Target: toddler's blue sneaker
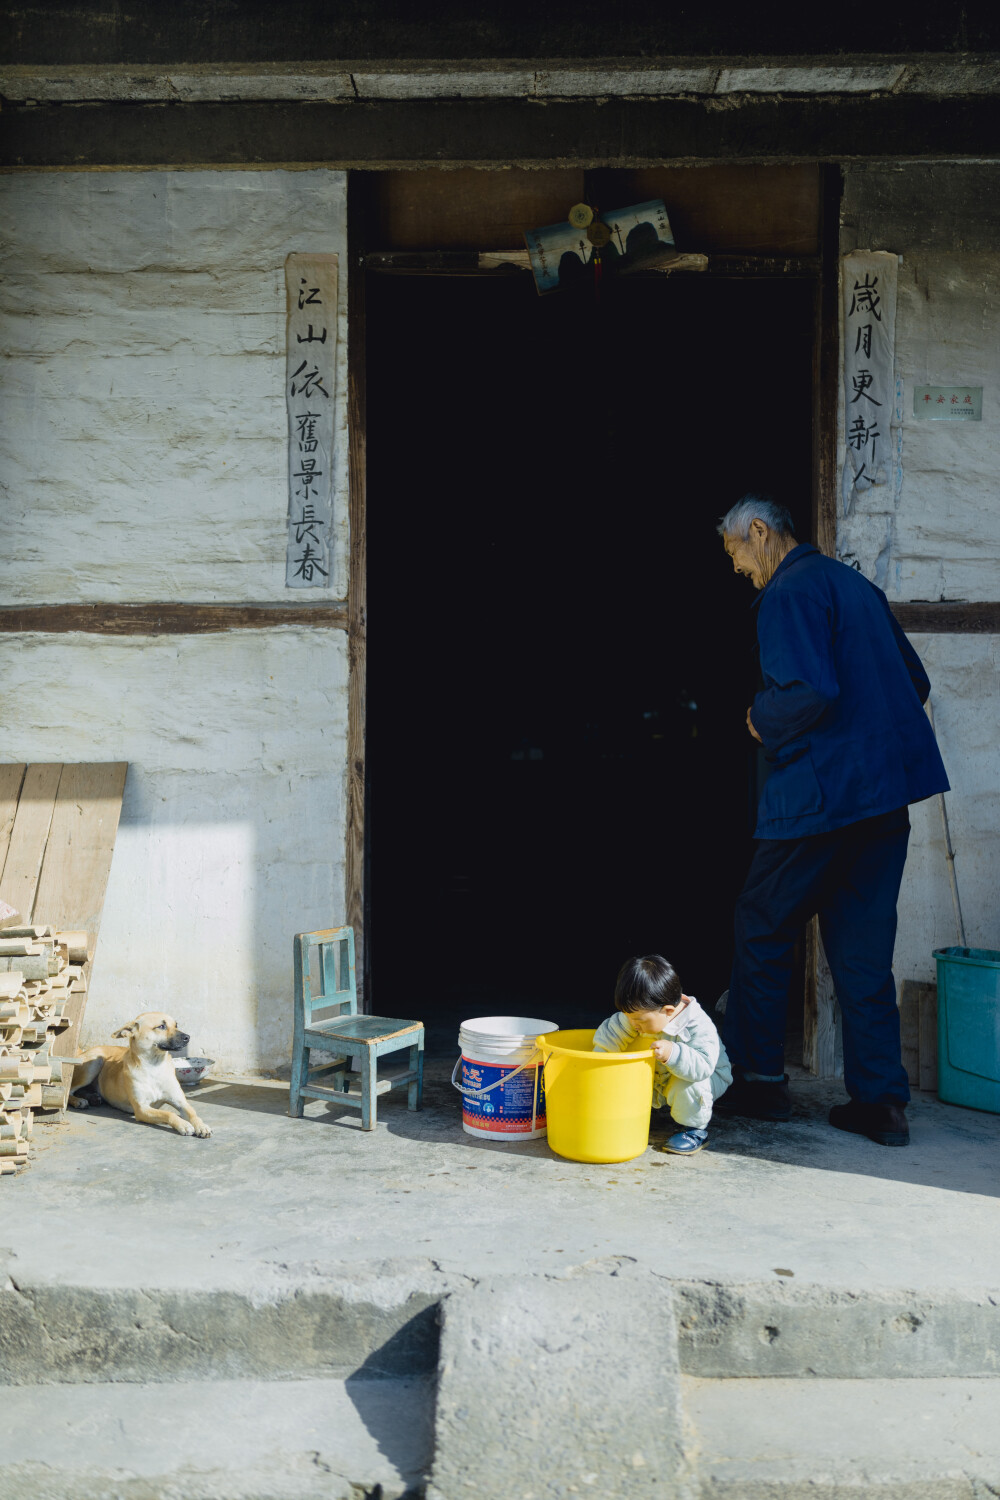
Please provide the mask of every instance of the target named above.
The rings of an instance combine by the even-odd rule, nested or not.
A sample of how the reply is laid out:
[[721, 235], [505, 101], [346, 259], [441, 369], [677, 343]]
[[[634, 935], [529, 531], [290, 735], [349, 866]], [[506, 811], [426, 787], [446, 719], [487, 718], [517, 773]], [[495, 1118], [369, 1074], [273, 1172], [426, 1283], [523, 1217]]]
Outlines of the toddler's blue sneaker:
[[697, 1153], [706, 1145], [708, 1132], [704, 1129], [689, 1128], [680, 1130], [668, 1138], [661, 1149], [667, 1153], [687, 1156]]

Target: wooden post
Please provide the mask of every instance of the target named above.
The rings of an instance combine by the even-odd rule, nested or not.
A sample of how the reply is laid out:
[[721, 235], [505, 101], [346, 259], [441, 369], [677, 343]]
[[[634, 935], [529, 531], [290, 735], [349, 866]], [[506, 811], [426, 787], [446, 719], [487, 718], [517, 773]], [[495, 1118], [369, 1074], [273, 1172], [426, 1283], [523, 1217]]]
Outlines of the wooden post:
[[362, 179], [352, 172], [348, 174], [347, 200], [349, 507], [348, 649], [349, 653], [346, 856], [345, 861], [346, 908], [345, 924], [353, 927], [358, 950], [358, 989], [361, 1009], [370, 1009], [371, 1001], [364, 982], [367, 970], [364, 924], [365, 775], [367, 600], [366, 468], [366, 274], [364, 267], [367, 197]]
[[932, 983], [920, 984], [918, 1004], [919, 1010], [919, 1085], [921, 1089], [936, 1092], [938, 1083], [937, 985]]
[[[838, 165], [822, 166], [820, 231], [821, 271], [816, 290], [813, 365], [813, 542], [824, 555], [835, 556], [837, 517], [837, 436], [839, 341], [840, 210], [842, 175]], [[803, 1064], [818, 1077], [833, 1077], [842, 1075], [842, 1055], [838, 1061], [836, 1011], [832, 979], [824, 956], [816, 918], [807, 928], [804, 1021]]]
[[843, 1076], [842, 1034], [832, 977], [823, 948], [818, 919], [814, 917], [806, 928], [806, 972], [803, 1043], [803, 1064], [818, 1078], [831, 1078]]
[[899, 989], [899, 1001], [902, 1063], [907, 1074], [911, 1089], [920, 1088], [920, 985], [912, 981], [902, 980]]

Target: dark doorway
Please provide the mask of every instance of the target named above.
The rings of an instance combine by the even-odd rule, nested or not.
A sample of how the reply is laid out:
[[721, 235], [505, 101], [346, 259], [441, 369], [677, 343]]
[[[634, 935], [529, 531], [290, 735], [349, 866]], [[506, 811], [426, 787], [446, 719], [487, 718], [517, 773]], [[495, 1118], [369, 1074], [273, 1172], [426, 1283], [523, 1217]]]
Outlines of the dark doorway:
[[729, 981], [732, 905], [749, 861], [749, 748], [744, 719], [755, 681], [750, 584], [733, 575], [714, 529], [719, 514], [751, 487], [767, 489], [790, 505], [804, 540], [810, 514], [813, 286], [805, 281], [625, 278], [605, 287], [597, 305], [590, 285], [539, 298], [527, 276], [463, 278], [372, 274], [368, 292], [368, 729], [371, 987], [376, 1010], [401, 1015], [409, 1002], [430, 1020], [497, 1012], [533, 1014], [585, 1026], [608, 1014], [616, 968], [628, 954], [659, 951], [674, 961], [686, 989], [710, 1006]]

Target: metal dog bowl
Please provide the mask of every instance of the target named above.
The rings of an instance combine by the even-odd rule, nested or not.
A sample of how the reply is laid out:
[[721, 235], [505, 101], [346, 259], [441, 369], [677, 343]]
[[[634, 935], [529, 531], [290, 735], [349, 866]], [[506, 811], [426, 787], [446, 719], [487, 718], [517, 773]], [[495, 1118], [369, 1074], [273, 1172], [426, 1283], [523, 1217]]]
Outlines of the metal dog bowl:
[[214, 1060], [202, 1057], [180, 1057], [175, 1060], [175, 1074], [182, 1086], [189, 1088], [199, 1083], [205, 1074], [214, 1065]]

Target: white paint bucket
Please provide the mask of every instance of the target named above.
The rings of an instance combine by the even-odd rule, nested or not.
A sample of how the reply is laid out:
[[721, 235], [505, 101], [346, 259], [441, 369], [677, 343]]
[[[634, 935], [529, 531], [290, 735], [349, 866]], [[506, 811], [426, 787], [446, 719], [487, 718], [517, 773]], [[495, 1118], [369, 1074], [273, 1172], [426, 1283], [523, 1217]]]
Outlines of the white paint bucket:
[[[453, 1069], [452, 1084], [463, 1094], [463, 1129], [471, 1135], [504, 1143], [512, 1143], [544, 1137], [546, 1127], [542, 1056], [536, 1045], [537, 1036], [558, 1030], [558, 1025], [544, 1020], [517, 1016], [492, 1016], [463, 1021], [458, 1037], [462, 1055]], [[462, 1071], [462, 1083], [455, 1081], [460, 1067]]]

